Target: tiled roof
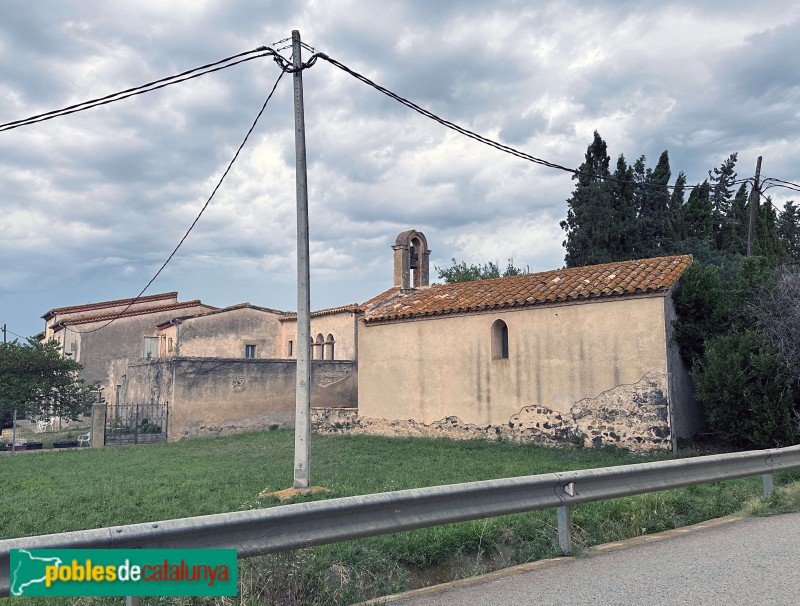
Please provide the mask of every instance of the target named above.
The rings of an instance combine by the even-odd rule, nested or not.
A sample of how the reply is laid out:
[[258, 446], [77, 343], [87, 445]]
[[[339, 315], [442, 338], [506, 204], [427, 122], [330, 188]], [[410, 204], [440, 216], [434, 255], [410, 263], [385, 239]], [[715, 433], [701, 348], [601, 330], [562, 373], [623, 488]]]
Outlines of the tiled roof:
[[42, 316], [43, 319], [48, 319], [54, 315], [61, 313], [78, 313], [78, 312], [95, 310], [124, 305], [143, 303], [171, 299], [177, 299], [178, 292], [170, 292], [134, 298], [106, 301], [56, 308], [52, 309]]
[[203, 307], [213, 312], [219, 308], [204, 304], [199, 300], [190, 301], [161, 307], [146, 309], [141, 309], [130, 311], [120, 314], [110, 314], [102, 316], [92, 316], [92, 317], [66, 321], [58, 324], [53, 327], [55, 333], [61, 329], [63, 325], [71, 326], [75, 325], [99, 322], [111, 320], [117, 318], [124, 318], [159, 313], [193, 307]]
[[179, 323], [187, 320], [201, 317], [205, 317], [217, 314], [243, 309], [251, 309], [262, 312], [280, 315], [285, 315], [286, 312], [269, 308], [262, 307], [250, 304], [248, 301], [223, 308], [216, 308], [212, 311], [194, 314], [172, 318], [157, 325], [157, 328], [163, 328], [173, 323]]
[[374, 308], [400, 293], [401, 289], [400, 287], [395, 286], [361, 304], [361, 307], [364, 312], [369, 313]]
[[[354, 313], [361, 313], [361, 308], [357, 303], [348, 305], [336, 307], [313, 311], [310, 313], [310, 317], [316, 317], [345, 312]], [[296, 320], [297, 316], [297, 312], [285, 312], [284, 316], [278, 320], [282, 322], [284, 321]]]
[[555, 303], [573, 302], [610, 297], [627, 296], [665, 292], [676, 283], [681, 274], [692, 261], [691, 256], [672, 256], [565, 269], [487, 280], [430, 286], [403, 293], [363, 316], [365, 323], [400, 321], [408, 319], [516, 308]]

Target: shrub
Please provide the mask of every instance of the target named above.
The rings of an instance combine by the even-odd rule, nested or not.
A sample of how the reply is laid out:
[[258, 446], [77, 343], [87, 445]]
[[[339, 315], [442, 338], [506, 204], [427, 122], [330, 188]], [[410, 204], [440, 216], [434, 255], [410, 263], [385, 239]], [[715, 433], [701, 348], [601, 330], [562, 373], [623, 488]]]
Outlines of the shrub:
[[698, 400], [704, 405], [710, 427], [719, 437], [739, 445], [761, 447], [778, 447], [797, 443], [800, 436], [799, 412], [800, 408], [791, 371], [762, 333], [751, 330], [721, 335], [707, 341], [705, 356], [692, 373], [696, 384]]

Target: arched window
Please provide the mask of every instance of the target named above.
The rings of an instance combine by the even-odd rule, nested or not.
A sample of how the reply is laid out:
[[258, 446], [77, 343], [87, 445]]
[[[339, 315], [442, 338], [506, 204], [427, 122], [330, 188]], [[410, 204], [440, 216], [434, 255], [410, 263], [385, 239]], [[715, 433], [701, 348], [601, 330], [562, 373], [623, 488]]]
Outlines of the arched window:
[[318, 360], [323, 359], [324, 341], [324, 336], [320, 333], [316, 336], [316, 341], [314, 345], [314, 352], [311, 359], [316, 359]]
[[329, 360], [334, 360], [334, 338], [332, 334], [328, 334], [325, 344], [325, 352], [324, 359]]
[[509, 342], [508, 327], [504, 321], [498, 319], [492, 324], [491, 335], [491, 353], [493, 359], [507, 359], [509, 356]]

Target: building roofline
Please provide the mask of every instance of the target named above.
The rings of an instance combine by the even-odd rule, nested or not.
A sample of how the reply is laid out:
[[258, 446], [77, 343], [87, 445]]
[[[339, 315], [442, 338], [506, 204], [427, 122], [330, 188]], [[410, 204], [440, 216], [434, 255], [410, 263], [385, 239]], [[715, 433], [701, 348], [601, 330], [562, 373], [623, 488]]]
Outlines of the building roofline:
[[[364, 312], [361, 306], [357, 304], [350, 304], [342, 306], [318, 310], [310, 312], [310, 317], [317, 317], [339, 313], [352, 313], [359, 314]], [[297, 312], [284, 312], [284, 316], [278, 320], [282, 322], [284, 321], [297, 320]]]
[[566, 304], [669, 292], [693, 258], [689, 254], [609, 263], [582, 267], [568, 268], [502, 278], [430, 286], [403, 292], [363, 316], [364, 325], [380, 324], [446, 316], [520, 309], [559, 303]]
[[154, 308], [130, 311], [119, 314], [111, 314], [104, 316], [96, 316], [89, 318], [84, 318], [71, 321], [68, 320], [57, 324], [53, 326], [53, 331], [56, 332], [67, 326], [77, 325], [101, 322], [118, 318], [125, 318], [152, 314], [192, 307], [204, 307], [210, 310], [217, 310], [218, 308], [202, 303], [200, 300], [194, 300], [173, 305]]
[[251, 309], [266, 313], [270, 313], [282, 316], [288, 312], [254, 305], [246, 302], [222, 308], [219, 308], [209, 312], [176, 317], [155, 326], [158, 328], [164, 328], [170, 325], [181, 323], [186, 320], [214, 315], [222, 313], [244, 309]]
[[83, 304], [79, 305], [54, 308], [44, 314], [41, 318], [47, 320], [60, 313], [88, 311], [101, 309], [123, 305], [133, 304], [143, 302], [150, 302], [175, 298], [177, 300], [178, 292], [169, 292], [134, 298], [122, 299]]

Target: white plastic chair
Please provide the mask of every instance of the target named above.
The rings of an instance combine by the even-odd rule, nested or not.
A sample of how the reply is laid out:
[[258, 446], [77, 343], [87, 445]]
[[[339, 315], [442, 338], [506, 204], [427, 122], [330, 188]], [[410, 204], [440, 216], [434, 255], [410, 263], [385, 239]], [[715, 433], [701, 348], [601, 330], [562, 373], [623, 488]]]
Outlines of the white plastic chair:
[[88, 447], [91, 445], [90, 440], [90, 432], [87, 432], [87, 433], [79, 435], [78, 438], [78, 445], [79, 447], [84, 446], [84, 445]]
[[53, 427], [53, 423], [54, 419], [50, 417], [50, 419], [46, 421], [42, 420], [37, 421], [37, 426], [36, 433], [42, 433], [47, 431]]

